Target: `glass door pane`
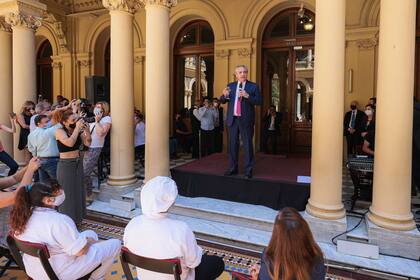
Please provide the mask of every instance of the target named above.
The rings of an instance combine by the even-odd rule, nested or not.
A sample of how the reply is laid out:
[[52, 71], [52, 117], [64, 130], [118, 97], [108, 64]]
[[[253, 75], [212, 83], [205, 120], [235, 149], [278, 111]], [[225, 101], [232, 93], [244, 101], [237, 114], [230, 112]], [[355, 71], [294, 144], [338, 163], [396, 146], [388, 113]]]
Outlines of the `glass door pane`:
[[194, 101], [198, 97], [197, 84], [197, 80], [198, 78], [196, 69], [197, 69], [197, 56], [179, 56], [177, 59], [177, 70], [178, 74], [177, 87], [178, 88], [177, 93], [176, 103], [177, 105], [176, 110], [179, 111], [184, 108], [191, 108]]
[[200, 95], [201, 97], [208, 96], [209, 98], [213, 98], [213, 94], [214, 74], [214, 57], [212, 56], [201, 56], [200, 59], [200, 63], [201, 67], [199, 75], [200, 75], [200, 82], [201, 80], [200, 87]]
[[295, 51], [295, 92], [294, 96], [295, 98], [294, 114], [294, 118], [295, 122], [300, 123], [305, 123], [310, 124], [312, 121], [313, 80], [314, 70], [314, 61], [313, 48], [308, 49], [300, 50]]

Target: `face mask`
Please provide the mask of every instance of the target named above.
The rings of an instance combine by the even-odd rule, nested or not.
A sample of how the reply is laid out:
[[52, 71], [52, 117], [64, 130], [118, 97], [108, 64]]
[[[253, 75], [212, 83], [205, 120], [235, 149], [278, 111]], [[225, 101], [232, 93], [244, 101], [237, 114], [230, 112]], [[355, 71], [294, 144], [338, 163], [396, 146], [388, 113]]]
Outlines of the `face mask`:
[[69, 127], [73, 129], [76, 128], [76, 123], [72, 123], [74, 124], [70, 124]]
[[365, 110], [365, 114], [368, 116], [372, 115], [373, 111], [372, 113], [372, 110]]
[[351, 105], [350, 107], [352, 110], [356, 110], [357, 107], [355, 105]]
[[64, 190], [62, 193], [54, 198], [55, 199], [53, 203], [53, 205], [58, 207], [59, 206], [63, 203], [65, 199], [65, 195]]
[[95, 107], [93, 113], [96, 115], [101, 115], [102, 114], [102, 110], [99, 108]]

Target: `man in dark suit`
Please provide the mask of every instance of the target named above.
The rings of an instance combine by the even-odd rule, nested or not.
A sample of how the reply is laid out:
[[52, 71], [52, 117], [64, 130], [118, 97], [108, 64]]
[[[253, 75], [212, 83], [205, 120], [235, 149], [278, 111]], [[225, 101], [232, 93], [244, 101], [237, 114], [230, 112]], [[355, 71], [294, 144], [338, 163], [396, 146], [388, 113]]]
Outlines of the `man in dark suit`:
[[265, 153], [269, 153], [268, 143], [270, 140], [272, 148], [271, 151], [274, 154], [278, 153], [277, 152], [277, 138], [280, 134], [280, 126], [282, 119], [282, 115], [280, 112], [276, 112], [276, 107], [273, 105], [271, 105], [266, 114], [263, 120], [263, 145], [264, 151]]
[[228, 87], [223, 90], [223, 94], [220, 98], [220, 102], [224, 103], [228, 102], [227, 117], [226, 123], [228, 127], [229, 135], [229, 149], [230, 167], [225, 173], [226, 176], [230, 176], [238, 173], [239, 139], [240, 135], [245, 152], [245, 177], [249, 179], [252, 178], [252, 174], [254, 161], [253, 140], [255, 119], [255, 105], [261, 105], [262, 101], [262, 97], [258, 86], [254, 83], [247, 80], [248, 70], [245, 65], [240, 65], [236, 67], [235, 72], [237, 81], [229, 84]]
[[224, 122], [224, 116], [223, 107], [220, 106], [220, 102], [218, 98], [213, 98], [213, 106], [218, 112], [219, 116], [218, 121], [215, 125], [215, 152], [220, 153], [222, 152], [223, 148], [223, 142]]
[[193, 107], [189, 109], [189, 115], [191, 120], [192, 132], [192, 158], [197, 159], [199, 158], [200, 150], [200, 141], [199, 139], [200, 135], [199, 130], [200, 132], [200, 121], [194, 116], [193, 111], [201, 106], [201, 102], [200, 100], [196, 100]]
[[357, 147], [361, 145], [363, 140], [361, 133], [361, 129], [363, 124], [366, 117], [365, 113], [357, 109], [358, 103], [357, 101], [352, 101], [350, 106], [351, 110], [346, 113], [344, 119], [343, 126], [344, 136], [346, 136], [347, 144], [347, 155], [355, 155], [357, 151]]

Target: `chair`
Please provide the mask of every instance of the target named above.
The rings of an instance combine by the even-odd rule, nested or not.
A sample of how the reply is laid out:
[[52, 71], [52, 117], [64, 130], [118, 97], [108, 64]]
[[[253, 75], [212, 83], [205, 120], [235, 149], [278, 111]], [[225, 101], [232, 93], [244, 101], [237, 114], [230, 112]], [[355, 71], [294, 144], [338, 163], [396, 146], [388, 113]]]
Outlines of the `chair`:
[[0, 258], [4, 257], [5, 258], [7, 259], [5, 264], [4, 265], [0, 265], [0, 278], [2, 277], [7, 270], [20, 270], [20, 267], [15, 264], [16, 263], [9, 249], [4, 247], [0, 246]]
[[130, 264], [137, 267], [142, 269], [159, 273], [169, 274], [173, 275], [175, 280], [179, 280], [182, 273], [181, 265], [179, 259], [154, 259], [143, 257], [136, 255], [131, 252], [125, 246], [121, 250], [120, 258], [122, 267], [127, 279], [132, 280], [134, 279], [131, 273], [129, 265]]
[[[49, 262], [50, 255], [47, 246], [43, 244], [37, 243], [33, 243], [19, 240], [8, 234], [7, 241], [11, 253], [16, 262], [19, 266], [22, 269], [26, 272], [21, 253], [24, 253], [34, 257], [38, 257], [39, 258], [44, 269], [48, 277], [52, 280], [59, 280], [59, 279], [53, 270]], [[97, 269], [100, 265], [86, 275], [76, 280], [88, 280], [93, 272]]]

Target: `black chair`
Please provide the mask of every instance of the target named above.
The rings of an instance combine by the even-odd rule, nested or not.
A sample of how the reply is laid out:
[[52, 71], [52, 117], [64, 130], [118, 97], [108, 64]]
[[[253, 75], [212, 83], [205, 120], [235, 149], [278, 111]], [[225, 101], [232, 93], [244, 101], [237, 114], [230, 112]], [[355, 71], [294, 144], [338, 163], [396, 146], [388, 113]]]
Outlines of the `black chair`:
[[4, 265], [0, 265], [0, 278], [2, 277], [7, 270], [20, 270], [20, 267], [16, 265], [16, 263], [9, 249], [4, 247], [0, 246], [0, 258], [6, 258], [6, 262]]
[[130, 264], [137, 267], [142, 269], [159, 273], [168, 274], [173, 275], [175, 280], [179, 280], [182, 273], [181, 265], [179, 259], [154, 259], [143, 257], [136, 255], [131, 252], [124, 246], [121, 250], [120, 258], [122, 267], [127, 279], [130, 280], [134, 280], [129, 265]]
[[[19, 240], [10, 235], [7, 238], [7, 242], [11, 253], [16, 262], [22, 270], [26, 272], [21, 253], [27, 254], [31, 256], [39, 258], [42, 265], [48, 277], [52, 280], [59, 280], [59, 279], [53, 270], [49, 262], [50, 255], [47, 246], [43, 244], [24, 241]], [[86, 275], [76, 280], [88, 280], [93, 272], [97, 269], [100, 265]]]

